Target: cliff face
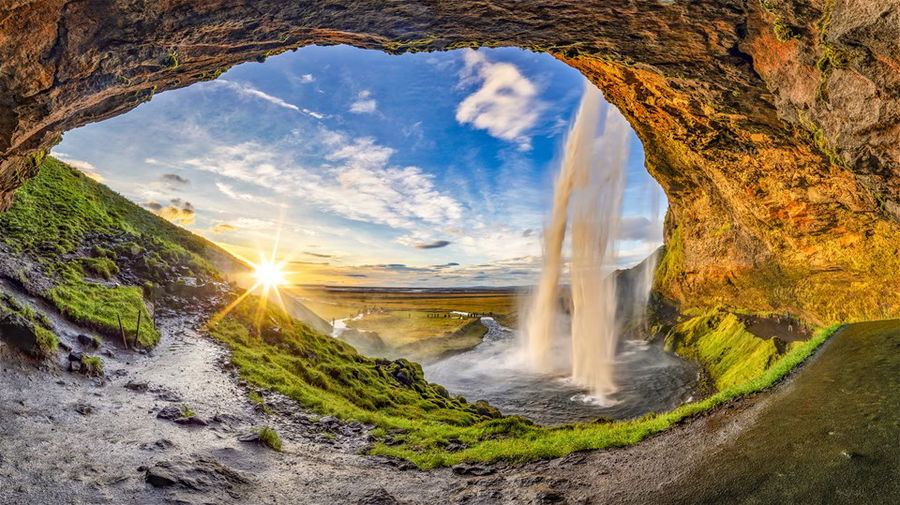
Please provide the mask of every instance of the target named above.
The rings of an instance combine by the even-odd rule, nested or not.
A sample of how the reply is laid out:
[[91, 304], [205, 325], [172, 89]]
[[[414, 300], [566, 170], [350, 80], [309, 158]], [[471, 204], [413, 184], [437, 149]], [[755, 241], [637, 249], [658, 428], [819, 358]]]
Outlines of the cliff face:
[[284, 2], [276, 0], [146, 0], [13, 0], [0, 8], [0, 203], [8, 207], [14, 190], [33, 175], [40, 152], [49, 148], [68, 129], [126, 112], [159, 92], [215, 78], [231, 65], [309, 44], [347, 44], [395, 53], [486, 46], [516, 46], [550, 53], [583, 72], [625, 113], [645, 144], [648, 168], [668, 193], [667, 252], [658, 278], [660, 291], [686, 304], [724, 303], [746, 308], [794, 311], [815, 321], [900, 315], [900, 142], [900, 4], [870, 0], [714, 0], [676, 1], [600, 0], [573, 2], [567, 0], [353, 1]]

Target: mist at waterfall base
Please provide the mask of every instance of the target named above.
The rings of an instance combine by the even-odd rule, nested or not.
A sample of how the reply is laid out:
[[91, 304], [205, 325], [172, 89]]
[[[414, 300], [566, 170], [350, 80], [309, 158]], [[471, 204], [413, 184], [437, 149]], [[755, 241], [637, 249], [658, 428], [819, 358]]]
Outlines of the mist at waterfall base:
[[[633, 330], [642, 326], [658, 255], [648, 250], [648, 258], [629, 272], [614, 271], [616, 240], [620, 223], [629, 127], [622, 114], [606, 103], [598, 89], [588, 85], [566, 142], [563, 162], [555, 185], [553, 205], [544, 236], [544, 258], [542, 274], [534, 291], [523, 297], [522, 326], [517, 332], [485, 317], [482, 321], [489, 331], [477, 348], [424, 367], [427, 378], [473, 400], [485, 399], [506, 414], [521, 415], [547, 425], [591, 421], [598, 418], [625, 419], [671, 409], [692, 398], [699, 378], [697, 367], [664, 350], [661, 343], [647, 343], [645, 335]], [[624, 326], [630, 326], [629, 338], [622, 338]], [[566, 244], [571, 251], [568, 263], [565, 259]], [[568, 287], [562, 284], [568, 267]]]

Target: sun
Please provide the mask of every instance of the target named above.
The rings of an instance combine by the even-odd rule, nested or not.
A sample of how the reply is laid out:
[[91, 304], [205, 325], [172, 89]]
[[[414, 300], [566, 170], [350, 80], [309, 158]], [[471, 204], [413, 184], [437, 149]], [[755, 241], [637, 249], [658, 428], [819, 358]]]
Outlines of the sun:
[[254, 269], [253, 275], [259, 283], [265, 288], [276, 287], [282, 285], [287, 284], [282, 264], [269, 261], [264, 261], [253, 265]]

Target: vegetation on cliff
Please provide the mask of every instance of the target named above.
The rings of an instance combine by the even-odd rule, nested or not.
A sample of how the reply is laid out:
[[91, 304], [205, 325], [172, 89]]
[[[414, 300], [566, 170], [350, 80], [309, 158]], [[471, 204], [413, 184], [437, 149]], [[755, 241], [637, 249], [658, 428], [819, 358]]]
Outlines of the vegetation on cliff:
[[[109, 336], [120, 336], [119, 317], [129, 338], [144, 346], [154, 345], [160, 337], [147, 309], [146, 289], [171, 277], [173, 272], [183, 275], [216, 276], [216, 271], [203, 256], [211, 247], [206, 241], [146, 211], [104, 186], [86, 177], [76, 170], [52, 158], [46, 158], [41, 165], [39, 174], [24, 186], [12, 208], [0, 214], [0, 253], [10, 261], [3, 261], [5, 274], [17, 280], [30, 291], [47, 299], [68, 317]], [[143, 320], [139, 335], [134, 335], [138, 313]]]

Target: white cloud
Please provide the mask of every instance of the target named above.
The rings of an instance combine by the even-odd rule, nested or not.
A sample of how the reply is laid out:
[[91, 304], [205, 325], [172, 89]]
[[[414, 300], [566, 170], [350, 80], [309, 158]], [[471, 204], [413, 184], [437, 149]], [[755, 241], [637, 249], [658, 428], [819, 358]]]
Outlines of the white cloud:
[[247, 85], [227, 80], [220, 79], [209, 83], [224, 86], [246, 96], [258, 98], [283, 108], [309, 115], [317, 119], [322, 119], [324, 115], [305, 108], [301, 108], [284, 100]]
[[[414, 166], [402, 167], [392, 166], [389, 161], [395, 150], [378, 144], [371, 137], [351, 138], [338, 132], [322, 129], [317, 140], [326, 151], [323, 156], [327, 163], [318, 167], [298, 166], [288, 145], [263, 145], [254, 141], [233, 145], [210, 145], [202, 156], [181, 160], [180, 164], [267, 189], [276, 194], [296, 197], [337, 215], [354, 220], [382, 224], [401, 229], [413, 229], [423, 224], [446, 226], [462, 217], [463, 207], [452, 197], [437, 188], [433, 176]], [[225, 194], [236, 199], [246, 199], [228, 183], [220, 182], [216, 186]], [[305, 142], [311, 140], [307, 131]]]
[[237, 200], [244, 201], [256, 201], [260, 199], [250, 194], [245, 193], [241, 193], [235, 190], [234, 190], [233, 186], [217, 181], [215, 184], [218, 190], [230, 198]]
[[515, 65], [508, 63], [491, 63], [481, 51], [469, 50], [464, 53], [464, 67], [462, 75], [462, 82], [481, 82], [480, 88], [465, 98], [457, 107], [456, 116], [457, 121], [462, 124], [470, 124], [477, 129], [486, 130], [491, 136], [516, 143], [522, 151], [531, 149], [530, 137], [527, 133], [536, 123], [544, 106], [537, 98], [537, 88], [531, 81], [524, 77]]
[[299, 79], [300, 82], [305, 84], [314, 82], [315, 78], [312, 74], [303, 74]]
[[364, 114], [365, 113], [374, 113], [377, 107], [377, 103], [375, 99], [371, 97], [371, 91], [365, 90], [358, 93], [357, 98], [351, 105], [349, 109], [352, 113]]

